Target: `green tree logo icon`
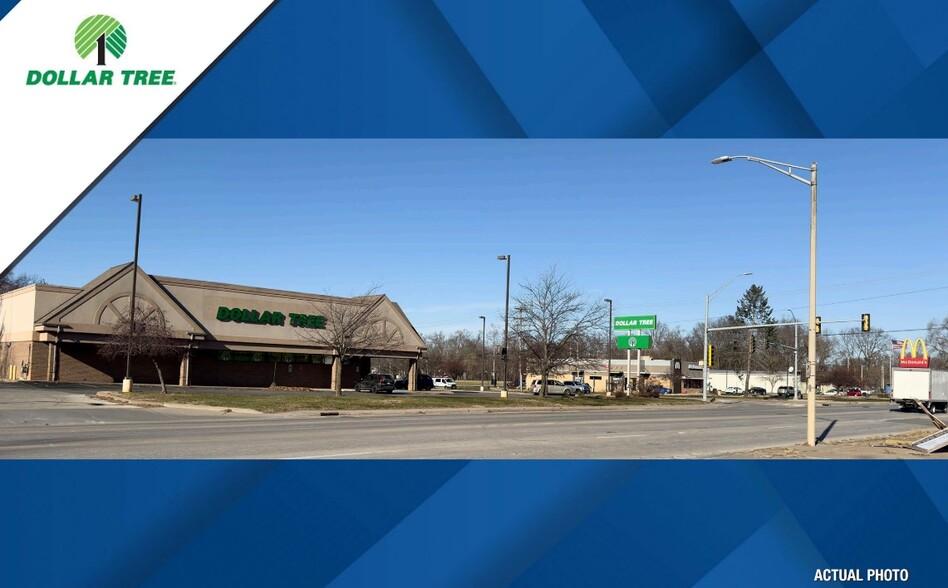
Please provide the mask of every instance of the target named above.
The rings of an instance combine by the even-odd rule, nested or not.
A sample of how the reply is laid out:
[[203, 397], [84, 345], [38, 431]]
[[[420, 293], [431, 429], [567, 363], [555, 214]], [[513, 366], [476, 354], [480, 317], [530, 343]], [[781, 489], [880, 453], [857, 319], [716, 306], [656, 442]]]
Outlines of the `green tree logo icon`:
[[105, 60], [106, 50], [116, 58], [120, 58], [126, 49], [127, 39], [125, 29], [116, 19], [106, 15], [94, 15], [83, 20], [77, 28], [75, 36], [75, 47], [80, 56], [85, 60], [93, 51], [97, 51], [97, 65], [102, 66], [106, 65]]

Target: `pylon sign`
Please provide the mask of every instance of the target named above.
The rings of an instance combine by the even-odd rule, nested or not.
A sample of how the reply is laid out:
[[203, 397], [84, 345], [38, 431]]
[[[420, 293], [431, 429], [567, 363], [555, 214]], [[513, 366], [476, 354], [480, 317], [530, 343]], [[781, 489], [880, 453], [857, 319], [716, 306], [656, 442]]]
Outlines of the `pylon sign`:
[[639, 330], [654, 330], [656, 327], [656, 315], [646, 315], [642, 316], [620, 316], [614, 317], [613, 324], [613, 329], [618, 331]]
[[[930, 363], [926, 343], [922, 337], [914, 340], [910, 339], [905, 339], [902, 343], [899, 361], [899, 367], [908, 368], [928, 368]], [[922, 357], [918, 357], [918, 352], [920, 346], [922, 353]], [[910, 351], [910, 357], [907, 357], [907, 351]]]
[[651, 336], [643, 335], [641, 336], [616, 336], [618, 350], [619, 349], [647, 349], [651, 348]]

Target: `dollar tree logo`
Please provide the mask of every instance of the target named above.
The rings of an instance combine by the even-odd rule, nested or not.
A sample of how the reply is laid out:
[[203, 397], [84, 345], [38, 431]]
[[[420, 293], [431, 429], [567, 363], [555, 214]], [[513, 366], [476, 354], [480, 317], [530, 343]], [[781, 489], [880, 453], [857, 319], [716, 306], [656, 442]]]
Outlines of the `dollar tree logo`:
[[76, 51], [83, 60], [95, 53], [97, 67], [84, 70], [70, 69], [29, 69], [26, 73], [26, 86], [60, 87], [65, 86], [175, 86], [175, 69], [129, 69], [114, 70], [105, 66], [108, 52], [115, 59], [121, 58], [127, 46], [127, 36], [124, 26], [117, 20], [111, 16], [99, 14], [83, 19], [76, 30], [74, 39]]
[[106, 51], [117, 59], [121, 57], [125, 50], [127, 43], [127, 38], [125, 30], [121, 23], [114, 18], [106, 15], [94, 15], [83, 20], [78, 26], [75, 36], [75, 47], [81, 58], [85, 59], [95, 51], [97, 55], [97, 65], [102, 66], [106, 65]]

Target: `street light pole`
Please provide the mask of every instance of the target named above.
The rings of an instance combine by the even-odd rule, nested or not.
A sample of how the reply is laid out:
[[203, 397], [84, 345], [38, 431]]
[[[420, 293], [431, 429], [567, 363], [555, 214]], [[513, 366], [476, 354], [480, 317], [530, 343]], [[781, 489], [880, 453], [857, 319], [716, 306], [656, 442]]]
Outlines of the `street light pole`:
[[484, 392], [485, 386], [484, 387], [485, 374], [486, 348], [486, 316], [478, 316], [482, 321], [482, 347], [481, 370], [481, 383], [480, 390]]
[[752, 272], [744, 272], [733, 277], [712, 293], [706, 294], [704, 330], [704, 356], [702, 364], [703, 366], [703, 383], [702, 400], [707, 403], [708, 377], [708, 361], [709, 357], [708, 350], [709, 345], [708, 340], [709, 307], [710, 301], [739, 277], [752, 275]]
[[497, 260], [506, 261], [506, 287], [505, 310], [505, 315], [504, 346], [501, 354], [504, 367], [504, 379], [500, 397], [505, 399], [508, 395], [508, 352], [509, 330], [509, 302], [510, 280], [510, 269], [511, 255], [498, 255]]
[[607, 347], [606, 345], [607, 361], [606, 388], [606, 396], [611, 395], [611, 356], [613, 341], [613, 301], [607, 298], [603, 300], [609, 304], [609, 318], [607, 334]]
[[133, 382], [130, 372], [132, 350], [135, 327], [135, 309], [137, 278], [138, 260], [140, 228], [142, 199], [142, 194], [132, 195], [130, 200], [137, 203], [137, 209], [133, 264], [132, 273], [132, 281], [131, 296], [129, 312], [129, 331], [128, 344], [126, 356], [126, 370], [125, 377], [123, 381], [123, 393], [131, 393], [133, 388]]
[[[799, 380], [798, 363], [798, 353], [799, 349], [798, 342], [798, 330], [799, 326], [798, 324], [794, 324], [794, 378], [795, 383], [794, 390], [795, 390], [794, 397], [795, 400], [799, 399], [799, 395], [798, 384]], [[792, 309], [787, 308], [793, 318], [794, 323], [798, 322]]]
[[[810, 168], [749, 156], [722, 156], [712, 160], [711, 164], [719, 164], [729, 162], [735, 159], [743, 159], [761, 164], [809, 186], [811, 190], [810, 235], [809, 318], [807, 373], [808, 380], [807, 397], [807, 445], [816, 446], [815, 425], [816, 366], [816, 258], [817, 236], [817, 162], [812, 162]], [[794, 174], [792, 170], [810, 171], [810, 179]]]

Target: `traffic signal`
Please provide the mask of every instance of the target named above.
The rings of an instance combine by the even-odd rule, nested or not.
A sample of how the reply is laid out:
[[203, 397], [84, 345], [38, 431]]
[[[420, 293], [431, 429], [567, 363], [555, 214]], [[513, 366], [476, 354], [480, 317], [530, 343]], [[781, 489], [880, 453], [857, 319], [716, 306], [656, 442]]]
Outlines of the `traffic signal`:
[[870, 331], [870, 314], [866, 313], [861, 315], [861, 331], [866, 332]]
[[708, 345], [707, 354], [707, 361], [708, 367], [709, 367], [713, 366], [714, 362], [714, 346], [712, 345]]
[[815, 331], [816, 335], [821, 333], [821, 317], [816, 315], [815, 320]]
[[754, 353], [756, 348], [756, 340], [754, 336], [752, 335], [750, 339], [750, 353]]

